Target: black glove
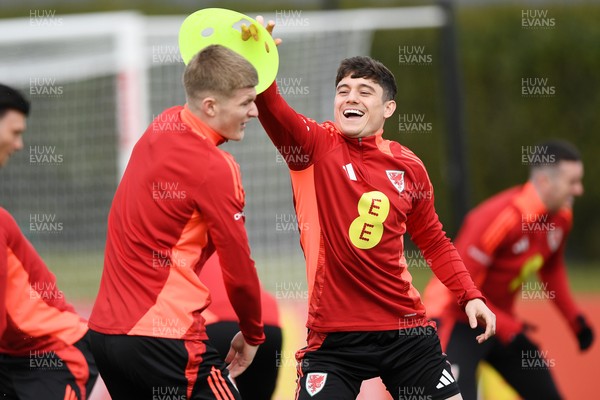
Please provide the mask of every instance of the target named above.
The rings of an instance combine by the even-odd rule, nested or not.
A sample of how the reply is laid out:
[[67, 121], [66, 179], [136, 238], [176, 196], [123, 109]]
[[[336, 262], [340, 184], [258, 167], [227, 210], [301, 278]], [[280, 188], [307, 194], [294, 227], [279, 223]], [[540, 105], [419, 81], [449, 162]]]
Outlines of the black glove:
[[576, 334], [579, 343], [579, 347], [581, 351], [585, 351], [592, 345], [594, 338], [594, 334], [591, 328], [587, 323], [585, 319], [582, 315], [579, 315], [576, 320], [577, 324], [579, 328]]

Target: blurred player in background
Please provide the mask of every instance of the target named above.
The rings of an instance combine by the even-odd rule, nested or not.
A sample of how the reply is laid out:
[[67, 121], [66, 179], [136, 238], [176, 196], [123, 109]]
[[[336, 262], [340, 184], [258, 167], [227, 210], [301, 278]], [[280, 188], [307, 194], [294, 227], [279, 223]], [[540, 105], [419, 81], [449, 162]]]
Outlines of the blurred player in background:
[[[275, 83], [257, 97], [260, 122], [289, 167], [302, 247], [305, 254], [309, 288], [308, 345], [297, 353], [298, 367], [297, 399], [355, 399], [362, 381], [379, 375], [394, 399], [416, 394], [431, 399], [460, 399], [459, 390], [439, 343], [434, 324], [428, 320], [418, 292], [412, 285], [403, 251], [403, 235], [408, 232], [427, 258], [432, 260], [432, 269], [455, 294], [460, 307], [464, 307], [474, 329], [480, 317], [487, 330], [476, 339], [481, 343], [493, 335], [495, 320], [492, 312], [487, 308], [454, 247], [443, 231], [434, 207], [432, 186], [423, 163], [407, 147], [382, 138], [384, 122], [395, 112], [396, 83], [393, 74], [381, 63], [368, 57], [352, 57], [342, 61], [335, 80], [334, 122], [328, 121], [320, 124], [294, 111], [281, 96]], [[272, 30], [274, 24], [270, 22], [267, 29]]]
[[[0, 397], [14, 399], [85, 400], [93, 388], [98, 374], [90, 348], [90, 341], [86, 321], [77, 314], [57, 286], [56, 279], [29, 241], [25, 238], [12, 216], [4, 209], [0, 207]], [[11, 155], [23, 148], [23, 135], [30, 106], [27, 100], [13, 88], [0, 84], [0, 167], [5, 166]]]
[[[209, 46], [194, 57], [185, 69], [183, 80], [188, 104], [169, 108], [156, 118], [136, 144], [123, 177], [118, 187], [110, 210], [104, 268], [98, 296], [89, 323], [92, 333], [92, 348], [104, 380], [113, 399], [150, 399], [155, 395], [183, 396], [187, 399], [236, 399], [240, 397], [228, 376], [236, 377], [251, 363], [259, 345], [264, 341], [259, 282], [247, 239], [243, 209], [245, 201], [238, 165], [231, 155], [219, 149], [218, 145], [228, 140], [240, 141], [243, 137], [246, 123], [257, 115], [255, 86], [258, 82], [256, 70], [244, 58], [221, 46]], [[205, 262], [216, 251], [219, 255], [228, 296], [240, 320], [240, 332], [234, 337], [225, 364], [216, 350], [209, 344], [201, 312], [210, 304], [210, 295], [198, 276]]]
[[[275, 390], [278, 373], [280, 369], [279, 360], [282, 349], [282, 331], [280, 326], [278, 305], [275, 298], [262, 288], [261, 293], [262, 315], [264, 325], [265, 341], [259, 348], [251, 365], [240, 375], [235, 380], [236, 385], [243, 399], [260, 400], [270, 400]], [[200, 280], [209, 289], [211, 297], [211, 304], [202, 314], [205, 320], [206, 328], [210, 343], [217, 349], [223, 358], [228, 354], [231, 340], [239, 330], [239, 320], [228, 298], [222, 275], [218, 256], [215, 254], [207, 261], [200, 274]]]
[[[579, 152], [571, 143], [553, 140], [535, 146], [539, 154], [533, 158], [528, 182], [502, 192], [485, 201], [469, 213], [457, 236], [456, 246], [476, 284], [488, 299], [488, 304], [497, 317], [497, 336], [482, 346], [473, 346], [474, 332], [469, 329], [468, 322], [450, 298], [451, 293], [434, 277], [425, 290], [425, 302], [430, 316], [441, 320], [440, 335], [443, 346], [456, 371], [460, 388], [465, 399], [477, 399], [476, 369], [481, 360], [485, 360], [501, 374], [523, 398], [557, 399], [561, 397], [538, 348], [527, 336], [528, 324], [518, 319], [514, 312], [514, 300], [516, 295], [528, 290], [527, 278], [536, 272], [543, 284], [535, 287], [539, 298], [545, 296], [553, 301], [569, 325], [583, 352], [593, 343], [593, 333], [581, 311], [574, 302], [569, 289], [564, 257], [566, 239], [572, 227], [572, 207], [574, 198], [583, 194], [583, 165]], [[532, 367], [523, 369], [523, 353]]]

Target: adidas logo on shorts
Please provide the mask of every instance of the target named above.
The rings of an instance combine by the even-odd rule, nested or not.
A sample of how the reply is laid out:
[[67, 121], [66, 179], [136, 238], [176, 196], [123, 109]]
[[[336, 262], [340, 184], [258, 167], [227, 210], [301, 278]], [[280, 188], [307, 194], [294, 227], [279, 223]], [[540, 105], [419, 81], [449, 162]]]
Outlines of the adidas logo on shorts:
[[440, 378], [439, 382], [436, 387], [436, 389], [440, 389], [450, 385], [451, 384], [455, 382], [454, 378], [452, 376], [448, 371], [444, 369], [442, 372], [442, 376]]

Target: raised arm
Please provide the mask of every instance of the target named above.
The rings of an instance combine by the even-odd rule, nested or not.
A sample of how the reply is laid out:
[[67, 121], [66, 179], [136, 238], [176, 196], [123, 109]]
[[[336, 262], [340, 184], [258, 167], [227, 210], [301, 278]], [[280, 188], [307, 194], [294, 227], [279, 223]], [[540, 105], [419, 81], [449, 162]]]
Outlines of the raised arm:
[[278, 90], [276, 81], [269, 88], [258, 96], [256, 102], [259, 112], [259, 120], [269, 137], [288, 165], [291, 170], [301, 170], [308, 167], [327, 151], [333, 143], [337, 134], [332, 124], [320, 125], [315, 121], [298, 113], [289, 106]]
[[[271, 86], [257, 97], [256, 102], [259, 112], [259, 119], [266, 132], [291, 170], [302, 170], [311, 165], [320, 155], [325, 153], [333, 140], [335, 134], [335, 129], [332, 124], [322, 125], [313, 120], [298, 113], [289, 105], [281, 95], [275, 80]], [[274, 26], [274, 22], [270, 20], [266, 27], [268, 31], [272, 33]], [[255, 18], [259, 23], [264, 24], [262, 16]], [[277, 45], [281, 44], [281, 39], [275, 39]]]

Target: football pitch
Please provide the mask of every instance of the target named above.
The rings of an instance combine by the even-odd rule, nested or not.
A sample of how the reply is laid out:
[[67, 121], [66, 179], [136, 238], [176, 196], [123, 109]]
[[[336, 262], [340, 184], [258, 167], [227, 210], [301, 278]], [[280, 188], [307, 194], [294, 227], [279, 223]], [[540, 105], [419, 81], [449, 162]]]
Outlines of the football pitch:
[[[597, 345], [589, 352], [582, 354], [577, 351], [575, 341], [556, 309], [542, 299], [518, 303], [518, 314], [527, 320], [535, 321], [541, 333], [534, 336], [543, 348], [549, 349], [548, 357], [552, 358], [556, 364], [555, 374], [558, 384], [570, 398], [584, 398], [586, 393], [585, 379], [600, 367], [594, 368], [591, 364], [598, 363], [600, 350]], [[82, 315], [88, 316], [98, 291], [104, 257], [103, 253], [41, 253], [44, 260], [56, 276], [60, 290]], [[274, 400], [287, 400], [292, 398], [295, 386], [295, 367], [294, 352], [304, 345], [306, 310], [306, 300], [282, 299], [280, 303], [280, 313], [284, 334], [284, 346], [282, 350], [281, 367]], [[600, 266], [592, 262], [583, 263], [567, 262], [570, 285], [578, 303], [590, 317], [593, 326], [600, 327]], [[287, 282], [294, 281], [305, 288], [304, 265], [286, 266], [286, 270], [278, 270], [279, 266], [271, 265], [263, 260], [256, 260], [262, 284], [266, 288], [272, 290], [283, 277]], [[482, 388], [486, 400], [515, 400], [519, 398], [514, 393], [490, 367], [482, 369], [484, 378]], [[389, 396], [377, 382], [372, 380], [364, 384], [359, 400], [390, 400]], [[413, 277], [413, 285], [422, 292], [433, 272], [422, 263], [414, 263], [420, 268], [408, 268]], [[93, 396], [93, 400], [106, 400], [108, 395], [102, 386], [98, 385]], [[265, 271], [278, 271], [276, 275]], [[577, 367], [581, 365], [589, 366], [583, 369]], [[290, 278], [285, 278], [289, 271]]]
[[[98, 290], [103, 264], [103, 253], [41, 253], [42, 257], [52, 272], [56, 275], [59, 287], [70, 302], [81, 303], [93, 302]], [[588, 262], [567, 262], [567, 266], [571, 289], [576, 293], [600, 293], [600, 263]], [[267, 290], [272, 291], [276, 286], [277, 281], [281, 281], [282, 275], [288, 281], [296, 281], [300, 284], [305, 285], [305, 277], [302, 265], [285, 267], [289, 271], [295, 271], [287, 277], [286, 271], [282, 271], [275, 276], [262, 271], [273, 271], [274, 267], [263, 261], [257, 260], [257, 266], [262, 284]], [[413, 278], [413, 285], [421, 292], [432, 275], [432, 271], [428, 268], [408, 268]]]
[[[556, 309], [545, 300], [532, 299], [528, 301], [517, 301], [517, 314], [526, 320], [534, 322], [538, 329], [532, 335], [542, 349], [548, 349], [546, 357], [552, 359], [555, 365], [554, 376], [567, 398], [589, 398], [590, 385], [586, 383], [594, 379], [594, 369], [581, 369], [580, 365], [592, 365], [594, 360], [600, 357], [600, 347], [595, 346], [585, 354], [577, 351], [575, 339]], [[65, 254], [41, 254], [47, 264], [56, 276], [60, 290], [83, 316], [88, 316], [98, 290], [103, 262], [103, 253], [75, 253]], [[294, 355], [296, 350], [304, 346], [305, 335], [306, 299], [279, 299], [281, 324], [284, 332], [284, 338], [278, 384], [274, 400], [287, 400], [293, 398], [296, 376]], [[600, 327], [600, 269], [596, 263], [567, 262], [570, 285], [578, 304], [589, 317], [593, 326]], [[281, 279], [306, 288], [303, 265], [286, 266], [285, 270], [281, 270], [281, 266], [269, 265], [266, 261], [256, 260], [262, 284], [267, 290], [274, 291]], [[520, 399], [491, 368], [483, 366], [482, 371], [482, 393], [484, 399], [505, 400], [515, 400]], [[389, 396], [378, 381], [372, 380], [364, 383], [358, 400], [390, 400]], [[414, 263], [420, 268], [409, 268], [416, 288], [422, 292], [433, 272], [422, 263]], [[100, 383], [92, 395], [92, 400], [106, 400], [110, 397]], [[278, 271], [275, 275], [265, 271]]]

